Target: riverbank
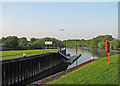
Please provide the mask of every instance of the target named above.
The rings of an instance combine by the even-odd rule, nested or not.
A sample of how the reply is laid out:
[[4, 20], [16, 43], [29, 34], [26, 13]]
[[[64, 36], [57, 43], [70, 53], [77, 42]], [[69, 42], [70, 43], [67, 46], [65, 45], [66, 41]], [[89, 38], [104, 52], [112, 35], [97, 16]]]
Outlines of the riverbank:
[[26, 56], [37, 55], [38, 54], [42, 54], [50, 52], [58, 51], [58, 49], [37, 49], [35, 50], [18, 50], [4, 51], [0, 51], [1, 56], [0, 59], [1, 60], [3, 60], [10, 59], [23, 57], [23, 53], [25, 53]]
[[118, 56], [120, 56], [120, 54], [115, 54], [117, 55], [112, 55], [110, 58], [110, 62], [109, 66], [107, 62], [108, 58], [107, 57], [103, 58], [100, 59], [95, 61], [80, 68], [64, 76], [63, 76], [60, 78], [47, 84], [46, 86], [49, 86], [49, 84], [65, 84], [63, 85], [68, 84], [118, 84]]
[[[99, 48], [87, 47], [79, 47], [78, 45], [78, 49], [79, 48], [87, 50], [94, 49], [99, 49], [104, 50], [106, 48]], [[116, 48], [118, 49], [109, 49], [112, 50], [118, 50], [119, 52], [120, 48]], [[66, 47], [69, 48], [75, 48], [76, 50], [76, 47]]]

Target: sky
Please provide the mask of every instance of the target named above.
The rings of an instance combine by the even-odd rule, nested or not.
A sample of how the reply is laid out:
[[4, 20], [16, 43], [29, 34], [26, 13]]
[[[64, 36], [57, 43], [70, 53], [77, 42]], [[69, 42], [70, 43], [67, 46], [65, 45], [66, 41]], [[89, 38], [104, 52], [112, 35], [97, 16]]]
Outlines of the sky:
[[[100, 35], [111, 35], [115, 38], [118, 38], [118, 3], [116, 2], [3, 2], [2, 5], [2, 36], [6, 37], [7, 36], [12, 35], [20, 37], [26, 37], [28, 40], [33, 37], [37, 38], [50, 37], [56, 38], [61, 40], [72, 39], [90, 39]], [[64, 29], [62, 32], [61, 29]]]

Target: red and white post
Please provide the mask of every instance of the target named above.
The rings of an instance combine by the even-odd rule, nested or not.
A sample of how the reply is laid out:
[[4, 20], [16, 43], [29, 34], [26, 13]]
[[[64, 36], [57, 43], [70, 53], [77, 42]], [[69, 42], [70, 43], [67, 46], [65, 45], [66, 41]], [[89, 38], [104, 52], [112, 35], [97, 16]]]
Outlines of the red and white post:
[[108, 54], [108, 64], [110, 64], [110, 44], [109, 40], [106, 40], [106, 51]]

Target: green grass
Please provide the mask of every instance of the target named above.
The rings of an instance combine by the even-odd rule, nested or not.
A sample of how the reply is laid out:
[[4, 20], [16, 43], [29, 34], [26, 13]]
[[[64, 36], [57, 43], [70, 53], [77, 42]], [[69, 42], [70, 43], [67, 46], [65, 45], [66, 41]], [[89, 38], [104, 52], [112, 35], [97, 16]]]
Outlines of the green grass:
[[74, 71], [67, 75], [63, 76], [60, 78], [47, 84], [49, 86], [49, 84], [64, 84], [64, 85], [65, 86], [65, 84], [114, 84], [118, 84], [118, 56], [120, 56], [120, 54], [117, 54], [110, 57], [110, 63], [108, 66], [108, 59], [107, 57], [103, 58], [100, 59], [95, 61], [80, 68]]
[[1, 54], [0, 58], [1, 56], [1, 60], [3, 60], [15, 58], [23, 57], [23, 53], [25, 53], [27, 57], [28, 56], [40, 54], [42, 54], [53, 51], [57, 51], [57, 49], [46, 49], [48, 50], [44, 49], [45, 50], [41, 49], [37, 49], [35, 50], [16, 50], [12, 51], [14, 50], [8, 51], [0, 51], [0, 56]]

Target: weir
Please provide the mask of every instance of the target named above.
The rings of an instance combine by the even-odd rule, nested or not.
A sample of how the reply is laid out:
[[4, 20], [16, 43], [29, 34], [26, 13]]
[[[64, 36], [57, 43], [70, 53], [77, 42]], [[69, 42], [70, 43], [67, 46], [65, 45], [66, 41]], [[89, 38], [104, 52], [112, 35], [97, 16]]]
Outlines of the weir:
[[13, 85], [18, 86], [26, 85], [33, 82], [37, 80], [39, 80], [46, 77], [56, 73], [67, 69], [68, 65], [72, 64], [72, 63], [80, 57], [80, 55], [71, 57], [65, 55], [65, 50], [61, 51], [63, 52], [52, 52], [44, 54], [37, 55], [25, 57], [13, 59], [7, 60], [3, 60], [2, 63], [2, 86], [9, 86]]

